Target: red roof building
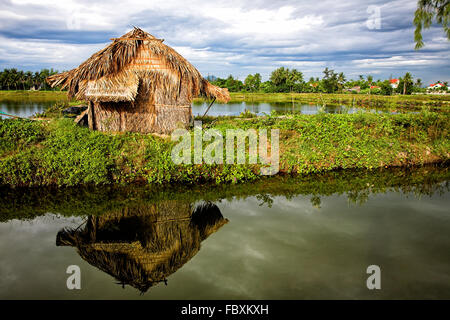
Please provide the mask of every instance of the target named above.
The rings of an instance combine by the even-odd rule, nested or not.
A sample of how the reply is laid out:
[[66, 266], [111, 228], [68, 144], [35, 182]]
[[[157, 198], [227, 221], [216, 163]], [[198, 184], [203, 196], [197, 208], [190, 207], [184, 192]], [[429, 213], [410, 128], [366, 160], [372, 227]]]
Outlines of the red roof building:
[[389, 80], [392, 88], [396, 89], [398, 87], [399, 83], [399, 79], [391, 79]]

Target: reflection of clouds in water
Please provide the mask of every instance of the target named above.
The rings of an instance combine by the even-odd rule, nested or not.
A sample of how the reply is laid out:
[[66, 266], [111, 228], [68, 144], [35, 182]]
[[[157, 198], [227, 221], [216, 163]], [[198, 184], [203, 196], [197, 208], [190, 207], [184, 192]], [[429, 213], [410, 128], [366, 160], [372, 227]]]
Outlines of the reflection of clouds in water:
[[[423, 235], [438, 227], [448, 230], [449, 224], [440, 225], [446, 218], [442, 213], [445, 209], [445, 205], [436, 203], [434, 199], [420, 200], [416, 198], [408, 199], [400, 193], [389, 192], [385, 194], [375, 195], [362, 206], [348, 206], [345, 197], [339, 195], [322, 197], [323, 208], [313, 214], [301, 214], [302, 210], [295, 210], [300, 207], [311, 207], [308, 197], [295, 197], [290, 201], [278, 196], [271, 209], [255, 206], [256, 199], [228, 203], [222, 207], [222, 212], [230, 218], [230, 224], [224, 233], [216, 235], [215, 241], [207, 244], [204, 249], [210, 255], [219, 255], [224, 245], [229, 251], [227, 258], [239, 272], [229, 270], [225, 268], [215, 269], [215, 275], [219, 272], [229, 291], [240, 297], [255, 299], [265, 297], [289, 298], [289, 293], [298, 298], [301, 291], [309, 298], [334, 297], [370, 297], [361, 284], [365, 279], [364, 269], [375, 259], [394, 272], [388, 277], [392, 282], [386, 296], [410, 295], [407, 289], [418, 277], [424, 286], [437, 286], [443, 288], [450, 286], [444, 275], [431, 270], [427, 261], [438, 259], [439, 269], [447, 264], [446, 259], [438, 256], [430, 257], [429, 245], [423, 240], [430, 237]], [[436, 240], [432, 246], [443, 252], [445, 245], [449, 245], [448, 240], [434, 236]], [[203, 267], [209, 279], [214, 277], [209, 268]], [[423, 231], [424, 221], [435, 226]], [[395, 257], [401, 252], [401, 258], [394, 261], [389, 256]], [[427, 211], [426, 215], [420, 214], [421, 207]], [[415, 267], [404, 268], [401, 266], [415, 264]], [[429, 278], [423, 278], [422, 267]], [[437, 201], [449, 202], [441, 197]], [[396, 282], [405, 286], [396, 287]], [[284, 285], [274, 285], [274, 281]]]
[[[256, 196], [252, 197], [248, 197], [242, 200], [222, 201], [219, 205], [219, 207], [224, 207], [236, 209], [240, 215], [251, 216], [258, 216], [262, 210], [270, 210], [275, 215], [281, 211], [291, 214], [305, 214], [309, 215], [318, 212], [317, 208], [313, 207], [310, 200], [311, 196], [298, 196], [288, 199], [283, 196], [275, 196], [269, 195], [273, 202], [270, 209], [267, 204]], [[240, 203], [237, 206], [236, 203]]]
[[311, 196], [298, 196], [293, 199], [287, 199], [283, 196], [273, 197], [273, 201], [274, 199], [273, 205], [274, 205], [281, 210], [301, 214], [313, 214], [317, 212], [317, 208], [312, 207], [310, 200]]
[[[359, 111], [370, 112], [381, 112], [374, 110], [369, 110], [365, 108], [350, 107], [334, 105], [327, 105], [324, 109], [322, 105], [315, 105], [295, 103], [293, 108], [292, 103], [260, 103], [243, 102], [239, 103], [232, 103], [224, 104], [214, 103], [208, 113], [211, 116], [218, 116], [223, 115], [227, 116], [238, 115], [247, 110], [258, 115], [271, 114], [272, 111], [291, 113], [292, 111], [299, 112], [303, 114], [316, 114], [320, 112], [331, 113], [355, 113]], [[199, 115], [203, 115], [210, 103], [192, 103], [192, 112], [194, 116]]]
[[[446, 196], [444, 195], [441, 197], [434, 197], [433, 201], [429, 201], [429, 196], [424, 195], [420, 196], [416, 195], [412, 193], [407, 195], [407, 199], [411, 199], [416, 201], [398, 201], [397, 204], [402, 205], [409, 208], [410, 211], [415, 211], [426, 212], [430, 216], [436, 218], [441, 218], [445, 216], [450, 219], [450, 211], [448, 206], [442, 204], [447, 202]], [[422, 199], [426, 201], [417, 201]]]
[[[223, 200], [217, 203], [222, 215], [230, 222], [202, 243], [200, 251], [186, 264], [170, 276], [168, 286], [161, 284], [155, 286], [142, 298], [173, 299], [197, 298], [203, 299], [284, 299], [321, 298], [374, 298], [365, 286], [367, 265], [377, 263], [388, 273], [383, 274], [383, 289], [379, 296], [387, 298], [448, 297], [450, 282], [447, 271], [450, 264], [450, 257], [445, 254], [449, 248], [450, 218], [448, 213], [449, 201], [448, 192], [430, 197], [424, 196], [420, 199], [412, 195], [407, 197], [401, 192], [388, 191], [378, 194], [372, 194], [364, 205], [348, 205], [347, 195], [321, 196], [322, 202], [320, 211], [312, 207], [309, 195], [293, 196], [290, 200], [280, 196], [274, 197], [272, 208], [259, 205], [261, 201], [255, 197], [238, 200]], [[73, 248], [55, 247], [55, 235], [64, 226], [76, 226], [81, 218], [59, 218], [54, 215], [47, 215], [28, 222], [12, 221], [0, 224], [0, 252], [2, 256], [0, 263], [0, 297], [36, 297], [71, 298], [75, 297], [65, 287], [67, 264], [79, 264], [82, 271], [82, 289], [78, 297], [89, 298], [140, 298], [135, 290], [122, 290], [110, 276], [89, 265], [81, 259]]]
[[[51, 292], [61, 293], [65, 280], [65, 270], [68, 264], [75, 263], [78, 259], [67, 259], [68, 256], [56, 253], [55, 238], [56, 231], [65, 225], [71, 224], [72, 219], [58, 218], [50, 213], [50, 215], [38, 217], [32, 220], [26, 221], [12, 220], [6, 223], [0, 223], [0, 251], [2, 259], [0, 261], [0, 298], [6, 299], [47, 297], [60, 298], [57, 294]], [[79, 222], [82, 219], [77, 218]]]
[[[292, 111], [299, 112], [303, 114], [316, 114], [320, 111], [327, 113], [355, 113], [360, 111], [367, 112], [373, 112], [382, 113], [386, 111], [378, 110], [369, 110], [366, 108], [352, 108], [343, 106], [327, 105], [325, 109], [320, 105], [312, 105], [295, 103], [294, 108], [292, 108], [292, 104], [288, 103], [259, 103], [255, 104], [243, 102], [241, 103], [234, 103], [222, 104], [214, 103], [208, 113], [209, 116], [236, 116], [247, 110], [258, 115], [265, 115], [271, 114], [272, 111], [291, 113]], [[28, 117], [37, 113], [41, 113], [57, 101], [42, 103], [38, 102], [34, 103], [28, 102], [4, 102], [0, 103], [0, 110], [9, 114], [16, 115], [22, 117]], [[203, 115], [208, 107], [210, 103], [192, 103], [192, 112], [194, 116], [199, 115]]]
[[[49, 213], [45, 215], [37, 217], [31, 220], [11, 220], [6, 223], [0, 223], [0, 239], [7, 238], [4, 232], [9, 232], [19, 236], [23, 236], [27, 238], [32, 235], [35, 235], [43, 233], [47, 233], [55, 229], [55, 225], [67, 226], [68, 224], [73, 225], [79, 224], [83, 218], [76, 217], [66, 218], [60, 216], [60, 215]], [[1, 243], [5, 244], [9, 241], [3, 241]]]
[[260, 251], [256, 250], [258, 249], [252, 248], [249, 244], [245, 244], [243, 247], [243, 250], [245, 254], [245, 256], [247, 256], [258, 259], [263, 260], [265, 259], [265, 255]]

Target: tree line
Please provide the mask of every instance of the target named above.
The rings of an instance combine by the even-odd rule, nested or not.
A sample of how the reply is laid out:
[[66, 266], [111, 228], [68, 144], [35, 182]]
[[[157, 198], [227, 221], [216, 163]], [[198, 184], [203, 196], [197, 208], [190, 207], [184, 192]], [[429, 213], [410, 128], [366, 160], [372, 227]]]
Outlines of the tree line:
[[[227, 88], [231, 92], [253, 92], [274, 93], [285, 92], [298, 93], [302, 92], [307, 93], [342, 93], [346, 92], [388, 95], [397, 94], [410, 94], [414, 92], [424, 92], [427, 90], [422, 88], [423, 84], [421, 79], [413, 79], [413, 76], [408, 72], [402, 77], [398, 78], [398, 83], [393, 87], [390, 80], [374, 80], [373, 76], [369, 75], [359, 75], [359, 78], [355, 80], [352, 79], [348, 80], [343, 72], [336, 72], [330, 68], [325, 68], [322, 78], [316, 77], [312, 77], [306, 81], [302, 72], [295, 69], [281, 67], [274, 70], [271, 74], [269, 80], [263, 81], [260, 73], [250, 74], [242, 81], [230, 75], [226, 79], [209, 76], [207, 78], [211, 83], [220, 87]], [[58, 73], [58, 71], [53, 69], [45, 69], [35, 72], [18, 70], [15, 68], [0, 70], [0, 90], [54, 90], [46, 82], [46, 78], [51, 75]], [[445, 85], [448, 86], [448, 82], [441, 82]]]
[[[361, 75], [356, 79], [347, 79], [343, 72], [336, 72], [330, 68], [325, 68], [322, 78], [316, 77], [312, 77], [306, 80], [302, 72], [295, 69], [280, 67], [271, 73], [269, 80], [263, 82], [259, 73], [248, 75], [243, 82], [230, 75], [226, 79], [209, 76], [208, 79], [215, 85], [226, 88], [231, 92], [254, 92], [275, 93], [279, 92], [314, 93], [343, 93], [347, 92], [377, 94], [385, 95], [400, 94], [410, 94], [414, 92], [425, 92], [421, 78], [414, 79], [411, 73], [407, 72], [404, 76], [400, 77], [396, 83], [391, 82], [392, 79], [376, 80], [370, 75], [365, 76]], [[444, 82], [445, 86], [448, 83]]]
[[0, 70], [0, 90], [53, 90], [46, 82], [46, 78], [51, 75], [58, 73], [58, 71], [53, 69], [44, 69], [35, 72], [18, 70], [15, 68]]

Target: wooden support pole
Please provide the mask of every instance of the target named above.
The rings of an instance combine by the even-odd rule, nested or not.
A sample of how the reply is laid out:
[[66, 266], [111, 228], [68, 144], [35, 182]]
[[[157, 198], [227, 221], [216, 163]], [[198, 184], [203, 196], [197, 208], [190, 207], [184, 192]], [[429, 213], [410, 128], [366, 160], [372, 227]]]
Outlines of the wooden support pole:
[[215, 96], [212, 102], [211, 102], [204, 114], [203, 117], [206, 116], [207, 113], [211, 107], [214, 102], [215, 102], [216, 98]]
[[90, 100], [88, 103], [88, 123], [89, 129], [93, 130], [95, 129], [94, 122], [94, 109], [93, 111], [94, 106], [92, 102]]

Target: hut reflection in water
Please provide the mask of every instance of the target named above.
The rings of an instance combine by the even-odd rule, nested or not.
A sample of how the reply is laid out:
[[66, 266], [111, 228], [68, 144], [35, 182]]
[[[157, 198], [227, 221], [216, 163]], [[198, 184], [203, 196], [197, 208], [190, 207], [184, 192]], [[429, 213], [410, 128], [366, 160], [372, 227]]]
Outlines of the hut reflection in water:
[[201, 242], [229, 221], [222, 216], [218, 207], [212, 203], [208, 202], [197, 205], [194, 209], [191, 203], [174, 200], [169, 200], [150, 205], [131, 207], [112, 212], [99, 216], [89, 216], [83, 224], [74, 229], [66, 228], [57, 233], [56, 246], [71, 246], [76, 247], [79, 254], [85, 261], [114, 277], [123, 287], [128, 284], [144, 293], [151, 287], [160, 282], [167, 282], [167, 277], [176, 271], [197, 254], [200, 249]]

